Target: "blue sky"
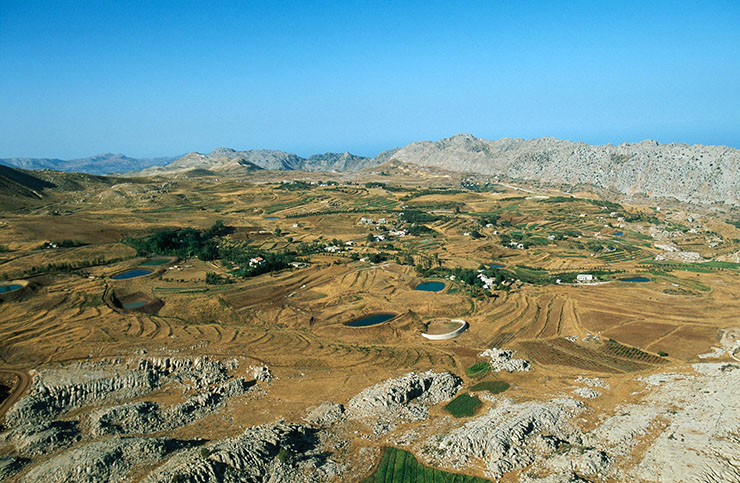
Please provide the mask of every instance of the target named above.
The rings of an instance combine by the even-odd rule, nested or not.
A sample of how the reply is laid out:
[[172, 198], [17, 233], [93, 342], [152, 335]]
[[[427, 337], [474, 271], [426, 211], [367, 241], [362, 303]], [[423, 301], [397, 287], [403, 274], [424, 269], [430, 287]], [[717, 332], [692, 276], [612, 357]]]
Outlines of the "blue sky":
[[301, 154], [347, 150], [364, 156], [421, 139], [437, 139], [466, 131], [483, 138], [551, 136], [597, 144], [651, 140], [740, 146], [740, 1], [600, 2], [495, 1], [433, 2], [190, 2], [26, 1], [0, 0], [0, 157], [79, 157], [111, 151], [139, 157], [209, 151], [218, 146], [280, 149]]

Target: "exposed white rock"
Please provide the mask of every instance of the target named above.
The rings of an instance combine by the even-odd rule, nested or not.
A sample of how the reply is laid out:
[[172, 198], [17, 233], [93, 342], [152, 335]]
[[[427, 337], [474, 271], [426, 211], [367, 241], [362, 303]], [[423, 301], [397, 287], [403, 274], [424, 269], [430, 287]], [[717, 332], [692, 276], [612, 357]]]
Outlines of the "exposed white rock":
[[272, 381], [273, 377], [271, 372], [267, 365], [259, 365], [257, 366], [250, 366], [249, 369], [251, 372], [252, 376], [256, 381], [261, 382], [268, 382]]
[[137, 466], [157, 463], [166, 455], [182, 447], [182, 443], [170, 439], [158, 438], [115, 438], [92, 443], [60, 454], [33, 467], [20, 481], [56, 483], [78, 482], [125, 481], [130, 471]]
[[394, 428], [397, 420], [419, 421], [428, 418], [428, 406], [452, 399], [460, 388], [462, 383], [461, 379], [449, 373], [436, 373], [431, 371], [420, 373], [411, 372], [401, 377], [387, 380], [363, 390], [350, 400], [347, 406], [348, 417], [352, 419], [365, 419], [369, 421], [375, 421], [375, 434], [381, 434]]
[[503, 370], [509, 372], [524, 372], [530, 370], [530, 364], [526, 359], [513, 359], [513, 351], [509, 350], [505, 350], [493, 348], [483, 351], [479, 356], [490, 359], [490, 363], [492, 370], [498, 372]]
[[[272, 482], [316, 482], [338, 479], [343, 469], [333, 461], [326, 459], [317, 445], [318, 441], [311, 429], [306, 426], [295, 424], [276, 423], [249, 428], [240, 436], [224, 440], [208, 446], [193, 449], [179, 453], [151, 472], [142, 482], [147, 483], [168, 483], [173, 481]], [[279, 456], [282, 449], [284, 456]]]
[[228, 379], [227, 371], [234, 368], [237, 362], [232, 360], [225, 362], [212, 360], [205, 356], [196, 358], [151, 358], [126, 361], [112, 360], [96, 362], [82, 362], [58, 368], [38, 371], [34, 376], [32, 385], [28, 395], [17, 402], [6, 414], [6, 425], [12, 428], [27, 423], [36, 423], [41, 420], [49, 420], [66, 411], [101, 401], [111, 402], [134, 398], [146, 394], [168, 382], [188, 383], [198, 389], [204, 389], [211, 385], [223, 382]]
[[662, 144], [647, 140], [637, 143], [625, 143], [618, 145], [590, 145], [552, 138], [522, 139], [504, 138], [492, 141], [477, 138], [469, 134], [458, 134], [435, 142], [422, 140], [378, 155], [374, 161], [383, 162], [393, 159], [422, 166], [438, 166], [449, 170], [500, 175], [516, 178], [574, 185], [584, 183], [615, 190], [628, 195], [641, 193], [657, 197], [674, 197], [681, 201], [705, 203], [714, 201], [737, 204], [740, 187], [740, 150], [724, 146], [711, 146], [679, 144]]
[[581, 406], [577, 401], [561, 399], [544, 402], [529, 401], [521, 403], [515, 403], [507, 399], [502, 399], [500, 404], [481, 416], [475, 418], [439, 439], [433, 438], [427, 442], [425, 455], [437, 463], [459, 469], [467, 466], [474, 460], [481, 460], [485, 465], [486, 473], [489, 477], [500, 478], [504, 473], [531, 465], [541, 452], [552, 452], [563, 444], [579, 444], [581, 440], [580, 431], [570, 424], [570, 418], [581, 410]]
[[596, 377], [590, 377], [578, 376], [575, 381], [577, 383], [581, 383], [591, 387], [597, 388], [610, 389], [610, 386], [608, 382], [600, 378]]
[[338, 421], [344, 414], [344, 408], [341, 404], [323, 403], [320, 405], [310, 409], [309, 413], [303, 418], [306, 421], [321, 426], [328, 426]]
[[577, 388], [572, 391], [575, 395], [587, 399], [593, 399], [601, 396], [601, 392], [595, 389], [591, 388]]
[[26, 458], [16, 457], [0, 457], [0, 481], [4, 481], [20, 471], [30, 460]]

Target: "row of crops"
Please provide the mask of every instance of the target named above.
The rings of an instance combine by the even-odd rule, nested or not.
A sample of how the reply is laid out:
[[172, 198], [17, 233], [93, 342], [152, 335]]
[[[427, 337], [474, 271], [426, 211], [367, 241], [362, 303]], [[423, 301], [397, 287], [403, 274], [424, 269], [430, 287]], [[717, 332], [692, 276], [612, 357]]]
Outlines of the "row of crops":
[[402, 483], [409, 482], [432, 483], [484, 483], [489, 481], [482, 478], [446, 472], [420, 464], [411, 453], [391, 447], [385, 449], [380, 463], [374, 474], [364, 480], [364, 483]]

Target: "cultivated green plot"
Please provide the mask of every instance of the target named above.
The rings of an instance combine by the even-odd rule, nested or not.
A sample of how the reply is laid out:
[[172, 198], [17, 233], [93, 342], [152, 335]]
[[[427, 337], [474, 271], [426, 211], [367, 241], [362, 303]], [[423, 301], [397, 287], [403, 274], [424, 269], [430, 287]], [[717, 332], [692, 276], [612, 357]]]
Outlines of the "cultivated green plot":
[[466, 369], [466, 373], [469, 377], [474, 378], [480, 377], [487, 373], [491, 368], [489, 363], [485, 361], [480, 361], [469, 367]]
[[457, 418], [464, 417], [472, 417], [482, 405], [482, 401], [474, 396], [465, 393], [459, 395], [447, 404], [444, 409]]
[[510, 386], [509, 384], [503, 381], [484, 381], [474, 385], [469, 389], [472, 391], [487, 391], [493, 394], [498, 394], [503, 392], [507, 390]]
[[407, 482], [416, 483], [484, 483], [489, 481], [482, 478], [446, 472], [422, 465], [416, 459], [411, 453], [396, 448], [388, 447], [384, 452], [382, 459], [375, 473], [362, 482], [367, 483], [403, 483]]

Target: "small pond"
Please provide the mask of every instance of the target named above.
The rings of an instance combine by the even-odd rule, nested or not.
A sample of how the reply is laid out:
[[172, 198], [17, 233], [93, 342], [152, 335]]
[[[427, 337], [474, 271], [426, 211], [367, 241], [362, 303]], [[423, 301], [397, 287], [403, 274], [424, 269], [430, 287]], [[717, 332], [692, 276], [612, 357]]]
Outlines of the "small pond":
[[280, 219], [280, 217], [278, 216], [269, 216], [264, 218], [267, 220], [273, 220]]
[[141, 269], [134, 269], [123, 273], [115, 275], [111, 277], [114, 280], [122, 280], [129, 279], [151, 274], [153, 270]]
[[620, 231], [620, 232], [615, 233], [615, 236], [621, 236], [619, 237], [623, 236], [623, 232]]
[[142, 307], [148, 304], [148, 302], [147, 301], [139, 300], [135, 300], [130, 302], [122, 303], [122, 308], [125, 309], [130, 310]]
[[640, 283], [649, 282], [651, 281], [651, 279], [646, 277], [630, 277], [628, 278], [623, 278], [619, 279], [620, 281], [629, 282], [636, 282]]
[[433, 292], [438, 292], [444, 289], [445, 285], [444, 283], [436, 281], [430, 282], [425, 282], [418, 284], [415, 288], [415, 290]]
[[504, 268], [505, 266], [500, 264], [494, 263], [486, 265], [489, 268]]
[[10, 284], [6, 285], [0, 285], [0, 294], [12, 292], [20, 289], [24, 287], [23, 286], [18, 284]]
[[170, 259], [166, 258], [158, 258], [156, 259], [152, 259], [145, 261], [147, 262], [142, 263], [142, 266], [157, 266], [162, 265], [170, 261]]
[[351, 327], [366, 327], [380, 324], [385, 322], [397, 316], [396, 314], [388, 313], [375, 313], [351, 321], [345, 324]]

